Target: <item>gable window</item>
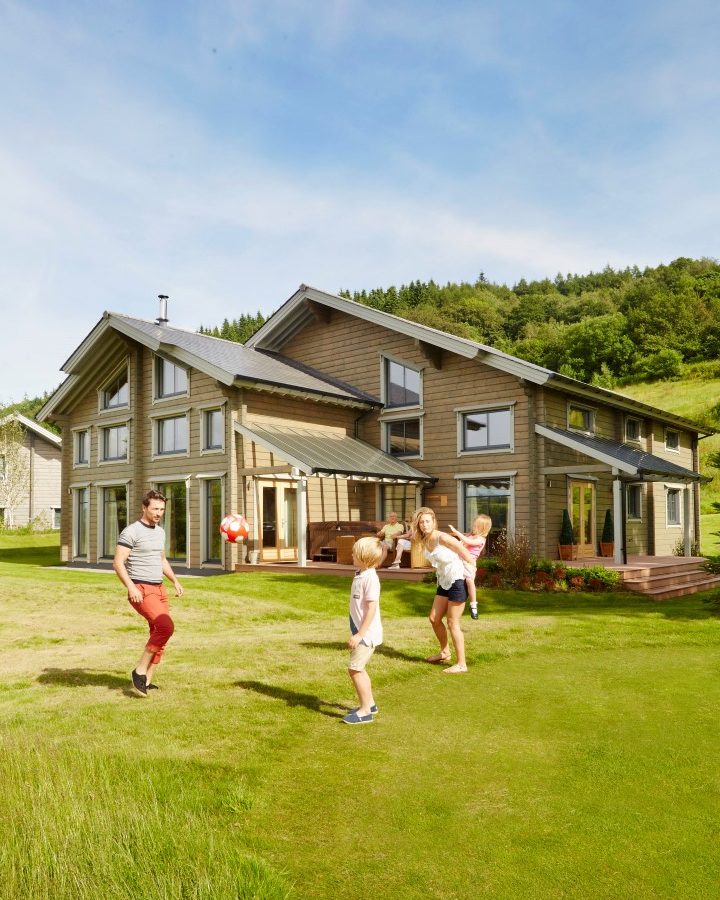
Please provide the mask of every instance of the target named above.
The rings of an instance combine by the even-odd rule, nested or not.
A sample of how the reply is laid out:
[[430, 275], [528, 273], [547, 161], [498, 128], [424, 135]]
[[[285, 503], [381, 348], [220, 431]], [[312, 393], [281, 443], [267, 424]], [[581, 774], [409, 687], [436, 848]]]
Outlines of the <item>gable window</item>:
[[104, 487], [102, 494], [102, 513], [103, 517], [102, 534], [102, 557], [108, 558], [114, 555], [118, 537], [121, 532], [128, 524], [127, 507], [127, 485]]
[[157, 430], [157, 454], [171, 454], [188, 452], [188, 435], [187, 416], [184, 414], [158, 420], [156, 424]]
[[385, 423], [386, 437], [386, 448], [387, 452], [397, 457], [421, 456], [421, 421], [419, 417], [405, 420], [397, 420]]
[[581, 431], [587, 433], [594, 433], [594, 411], [589, 408], [573, 404], [570, 404], [568, 408], [568, 427], [573, 430]]
[[388, 408], [420, 405], [421, 397], [421, 375], [418, 370], [389, 359], [385, 359], [385, 369], [384, 373], [385, 385], [385, 404]]
[[128, 427], [124, 424], [105, 427], [101, 429], [102, 441], [101, 439], [102, 455], [102, 461], [127, 460], [128, 434]]
[[628, 442], [638, 442], [641, 440], [642, 432], [641, 423], [640, 419], [634, 418], [627, 418], [625, 422], [625, 440]]
[[90, 439], [89, 430], [86, 429], [74, 432], [75, 448], [75, 456], [74, 454], [75, 465], [87, 465], [89, 462], [89, 447]]
[[473, 411], [460, 414], [459, 430], [460, 452], [464, 453], [511, 449], [513, 428], [512, 419], [512, 412], [510, 406], [496, 409]]
[[203, 411], [203, 450], [219, 450], [223, 448], [224, 444], [224, 428], [223, 413], [222, 409], [211, 409]]
[[668, 488], [666, 499], [666, 522], [668, 526], [677, 526], [681, 525], [680, 505], [680, 490], [676, 488]]
[[156, 394], [158, 398], [164, 398], [187, 394], [188, 390], [188, 383], [187, 370], [161, 357], [156, 357]]
[[665, 433], [665, 444], [667, 450], [679, 452], [680, 447], [680, 437], [678, 431], [668, 429]]
[[129, 402], [129, 387], [127, 370], [123, 370], [102, 392], [101, 399], [101, 405], [102, 409], [114, 409], [128, 406]]
[[642, 485], [634, 484], [627, 487], [627, 520], [642, 520]]

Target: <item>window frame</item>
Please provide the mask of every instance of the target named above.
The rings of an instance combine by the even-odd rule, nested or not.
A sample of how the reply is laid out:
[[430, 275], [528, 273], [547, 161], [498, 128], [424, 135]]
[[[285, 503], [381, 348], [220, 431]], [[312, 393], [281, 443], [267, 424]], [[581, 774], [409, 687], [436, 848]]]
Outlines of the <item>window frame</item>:
[[[665, 510], [666, 528], [683, 528], [682, 495], [683, 488], [672, 485], [666, 485]], [[671, 495], [677, 497], [677, 521], [672, 521], [670, 515], [670, 499]]]
[[[463, 532], [467, 532], [473, 523], [467, 522], [466, 509], [466, 487], [468, 482], [507, 480], [509, 484], [507, 518], [507, 532], [511, 535], [515, 534], [516, 520], [516, 483], [518, 472], [514, 471], [465, 473], [454, 475], [457, 485], [457, 500], [459, 513], [458, 517], [461, 523], [460, 527]], [[499, 530], [500, 525], [493, 521], [493, 531]]]
[[[643, 436], [643, 423], [641, 418], [634, 416], [626, 416], [624, 424], [624, 442], [637, 444], [641, 443]], [[637, 424], [637, 436], [633, 437], [628, 434], [628, 425], [632, 422]]]
[[[643, 522], [643, 498], [644, 492], [641, 484], [628, 484], [626, 494], [626, 521], [631, 522]], [[637, 498], [637, 509], [631, 507], [631, 490]]]
[[[153, 458], [156, 459], [172, 457], [189, 456], [190, 452], [190, 422], [189, 411], [185, 410], [153, 417]], [[186, 445], [183, 449], [161, 450], [161, 430], [164, 422], [175, 421], [185, 419]]]
[[[89, 425], [72, 429], [73, 441], [73, 468], [85, 468], [90, 465], [91, 453], [91, 429]], [[85, 451], [85, 460], [79, 460], [79, 451], [80, 437], [84, 435], [86, 444]]]
[[[383, 448], [385, 452], [397, 459], [422, 459], [424, 450], [423, 442], [424, 432], [422, 415], [396, 417], [383, 419], [381, 423], [383, 431]], [[399, 454], [391, 452], [391, 439], [390, 430], [395, 425], [408, 423], [406, 422], [418, 422], [418, 441], [419, 449], [417, 453], [412, 452]]]
[[[51, 519], [52, 523], [51, 528], [56, 531], [61, 529], [62, 523], [62, 507], [58, 506], [50, 506]], [[56, 520], [56, 516], [59, 516], [57, 525], [55, 524]]]
[[[667, 452], [680, 453], [680, 431], [677, 429], [665, 428], [665, 432], [664, 436], [665, 440], [665, 448]], [[675, 446], [670, 446], [668, 443], [668, 435], [675, 434], [677, 442]]]
[[224, 568], [225, 556], [225, 545], [221, 538], [220, 547], [220, 558], [209, 557], [210, 548], [209, 531], [211, 526], [208, 522], [207, 511], [209, 484], [214, 481], [220, 481], [220, 503], [221, 517], [225, 509], [226, 497], [226, 472], [214, 472], [210, 473], [199, 473], [197, 477], [201, 484], [200, 521], [200, 561], [201, 567], [216, 568]]
[[[90, 556], [89, 552], [90, 544], [90, 517], [91, 513], [90, 500], [90, 483], [71, 485], [73, 503], [72, 504], [72, 535], [71, 540], [72, 560], [76, 559], [89, 561]], [[79, 511], [81, 506], [80, 499], [81, 492], [84, 492], [87, 499], [87, 514], [85, 522], [84, 534], [85, 552], [84, 554], [79, 553], [80, 537], [80, 520]]]
[[[113, 558], [115, 549], [105, 547], [106, 510], [106, 494], [108, 490], [121, 488], [125, 489], [126, 521], [126, 526], [130, 524], [129, 487], [130, 479], [117, 480], [96, 482], [97, 496], [97, 511], [98, 525], [96, 539], [98, 560], [107, 560]], [[123, 529], [121, 527], [118, 531], [118, 537]]]
[[[388, 354], [381, 354], [381, 374], [382, 396], [384, 409], [390, 411], [398, 410], [419, 409], [423, 407], [423, 371], [423, 367], [406, 361]], [[402, 403], [389, 403], [390, 391], [390, 365], [399, 366], [406, 370], [417, 373], [419, 384], [417, 401]], [[407, 391], [406, 387], [402, 388]]]
[[[98, 465], [111, 465], [121, 463], [126, 463], [130, 461], [130, 422], [125, 420], [120, 421], [104, 423], [98, 426], [98, 430], [99, 434], [97, 451], [98, 457]], [[105, 456], [106, 444], [106, 436], [108, 432], [120, 428], [126, 428], [126, 451], [124, 456], [111, 457]]]
[[[153, 364], [153, 402], [161, 402], [190, 396], [190, 368], [181, 365], [168, 357], [163, 356], [159, 354], [155, 354]], [[162, 370], [165, 363], [185, 373], [186, 381], [186, 385], [184, 390], [169, 393], [161, 392], [164, 381]]]
[[[217, 453], [222, 453], [225, 449], [225, 410], [223, 405], [204, 407], [199, 410], [201, 418], [201, 445], [200, 449], [202, 454]], [[220, 427], [221, 441], [219, 445], [214, 445], [209, 443], [208, 416], [214, 413], [220, 414]]]
[[[122, 410], [128, 410], [130, 407], [130, 371], [129, 362], [127, 359], [120, 367], [115, 369], [113, 375], [105, 381], [104, 386], [98, 390], [98, 412], [101, 414], [116, 414]], [[106, 396], [109, 387], [113, 385], [125, 375], [125, 384], [127, 387], [127, 401], [123, 403], [119, 403], [112, 405], [108, 405], [106, 401]]]
[[[514, 453], [515, 411], [515, 401], [506, 403], [482, 404], [455, 408], [457, 428], [457, 457], [503, 453]], [[509, 416], [509, 443], [505, 445], [495, 445], [484, 448], [474, 448], [466, 449], [465, 444], [465, 417], [475, 414], [490, 414], [494, 412], [507, 412]]]
[[[568, 401], [566, 415], [567, 429], [581, 434], [592, 435], [596, 434], [596, 416], [597, 410], [593, 407], [572, 401]], [[590, 429], [579, 428], [571, 424], [571, 415], [574, 409], [589, 414], [590, 420]]]

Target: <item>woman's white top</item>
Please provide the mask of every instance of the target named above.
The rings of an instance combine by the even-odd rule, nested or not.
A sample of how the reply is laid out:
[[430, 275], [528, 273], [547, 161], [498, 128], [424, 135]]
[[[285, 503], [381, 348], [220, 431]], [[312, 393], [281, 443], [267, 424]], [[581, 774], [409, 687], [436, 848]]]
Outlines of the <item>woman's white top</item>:
[[436, 571], [438, 584], [445, 589], [449, 589], [456, 580], [465, 580], [463, 562], [456, 552], [439, 542], [433, 550], [424, 549], [425, 556]]

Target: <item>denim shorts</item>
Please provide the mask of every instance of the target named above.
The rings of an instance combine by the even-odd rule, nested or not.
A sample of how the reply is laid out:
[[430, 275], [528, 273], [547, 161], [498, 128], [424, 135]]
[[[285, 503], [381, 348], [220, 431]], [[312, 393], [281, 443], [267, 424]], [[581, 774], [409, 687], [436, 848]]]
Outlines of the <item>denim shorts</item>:
[[467, 591], [466, 584], [464, 579], [459, 579], [452, 583], [450, 588], [443, 588], [439, 585], [437, 586], [436, 595], [442, 596], [447, 598], [449, 602], [458, 603], [465, 603], [467, 600]]

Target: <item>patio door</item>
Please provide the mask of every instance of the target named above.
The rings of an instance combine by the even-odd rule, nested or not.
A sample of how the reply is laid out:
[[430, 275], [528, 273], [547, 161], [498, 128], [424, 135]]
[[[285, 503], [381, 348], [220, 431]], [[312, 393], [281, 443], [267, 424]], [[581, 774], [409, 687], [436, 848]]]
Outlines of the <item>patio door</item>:
[[280, 560], [297, 560], [297, 487], [280, 482], [259, 482], [259, 519], [261, 539], [261, 559], [265, 561]]
[[578, 546], [578, 557], [591, 557], [596, 556], [596, 541], [595, 520], [596, 490], [594, 482], [589, 481], [569, 480], [569, 505], [574, 535]]

